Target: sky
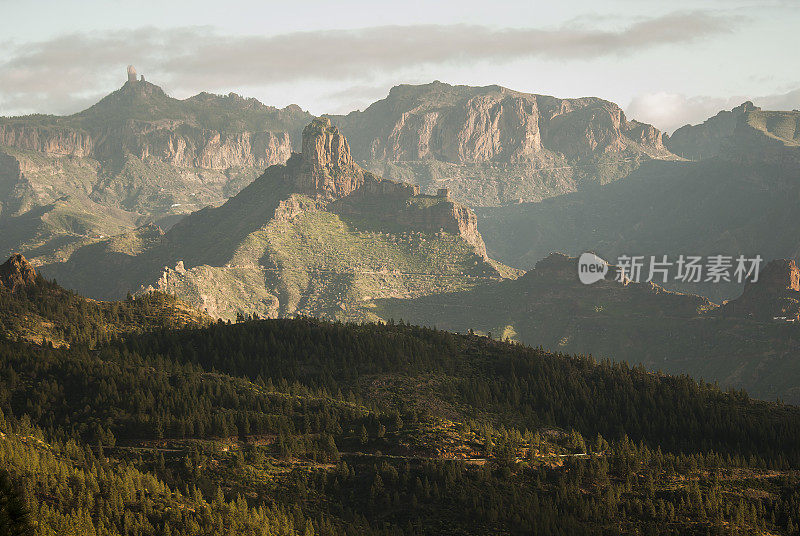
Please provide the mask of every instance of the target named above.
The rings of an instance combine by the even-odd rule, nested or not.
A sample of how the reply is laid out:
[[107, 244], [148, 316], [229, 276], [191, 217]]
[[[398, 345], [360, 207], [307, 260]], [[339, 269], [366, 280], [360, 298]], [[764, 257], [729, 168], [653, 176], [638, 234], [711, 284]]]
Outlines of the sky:
[[174, 97], [185, 98], [199, 92], [236, 93], [279, 107], [294, 103], [315, 114], [350, 112], [385, 97], [392, 85], [438, 80], [454, 84], [483, 85], [497, 84], [520, 91], [566, 97], [597, 96], [618, 103], [629, 117], [650, 123], [668, 132], [686, 123], [695, 123], [749, 99], [767, 109], [800, 109], [800, 56], [797, 52], [797, 30], [800, 26], [800, 0], [671, 0], [556, 1], [452, 0], [438, 2], [362, 0], [282, 2], [261, 1], [105, 0], [0, 0], [0, 116], [33, 113], [70, 114], [84, 109], [123, 84], [128, 63]]

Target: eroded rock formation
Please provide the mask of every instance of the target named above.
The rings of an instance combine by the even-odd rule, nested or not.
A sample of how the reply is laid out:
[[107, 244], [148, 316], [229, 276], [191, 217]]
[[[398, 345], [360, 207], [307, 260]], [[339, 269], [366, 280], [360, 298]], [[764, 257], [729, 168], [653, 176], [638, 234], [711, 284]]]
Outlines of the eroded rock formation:
[[0, 286], [10, 290], [12, 293], [26, 286], [34, 284], [36, 280], [36, 272], [22, 254], [13, 254], [5, 263], [0, 266]]
[[486, 257], [485, 245], [477, 229], [477, 218], [471, 209], [449, 199], [449, 195], [422, 196], [417, 185], [384, 179], [362, 169], [354, 163], [347, 140], [327, 117], [314, 119], [303, 131], [303, 154], [295, 157], [287, 165], [287, 176], [301, 192], [341, 201], [333, 204], [332, 208], [342, 213], [367, 214], [375, 221], [428, 233], [446, 232], [462, 236], [481, 256]]
[[663, 144], [661, 132], [650, 125], [628, 120], [616, 104], [596, 98], [563, 99], [514, 91], [498, 86], [476, 87], [456, 86], [435, 82], [424, 86], [398, 86], [392, 89], [387, 98], [375, 103], [362, 112], [354, 112], [346, 116], [333, 116], [334, 120], [351, 139], [357, 160], [377, 160], [404, 161], [431, 158], [447, 162], [463, 163], [486, 162], [550, 162], [554, 158], [575, 158], [610, 153], [642, 153], [652, 156], [670, 156]]

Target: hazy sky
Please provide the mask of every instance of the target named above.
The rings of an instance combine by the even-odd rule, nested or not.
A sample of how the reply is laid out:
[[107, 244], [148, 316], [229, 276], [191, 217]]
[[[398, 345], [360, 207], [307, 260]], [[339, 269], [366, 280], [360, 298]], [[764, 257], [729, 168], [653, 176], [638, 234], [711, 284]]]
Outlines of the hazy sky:
[[750, 99], [764, 107], [780, 109], [800, 108], [800, 56], [797, 51], [800, 5], [799, 0], [591, 1], [488, 1], [396, 2], [346, 0], [331, 2], [205, 1], [0, 0], [0, 115], [40, 112], [75, 113], [123, 84], [127, 63], [172, 95], [183, 98], [204, 90], [219, 93], [237, 92], [280, 107], [294, 102], [316, 114], [348, 112], [385, 96], [391, 86], [401, 83], [425, 83], [436, 79], [451, 83], [478, 85], [499, 84], [516, 90], [567, 97], [598, 96], [617, 102], [632, 116], [669, 131]]

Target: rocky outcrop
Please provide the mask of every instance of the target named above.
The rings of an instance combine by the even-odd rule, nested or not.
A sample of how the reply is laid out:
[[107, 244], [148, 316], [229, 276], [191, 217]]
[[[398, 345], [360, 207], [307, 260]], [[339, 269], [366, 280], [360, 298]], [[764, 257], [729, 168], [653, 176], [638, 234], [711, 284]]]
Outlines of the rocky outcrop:
[[740, 297], [726, 303], [720, 310], [720, 315], [751, 318], [767, 321], [773, 320], [786, 321], [800, 321], [800, 271], [794, 259], [778, 259], [770, 262], [762, 269], [756, 282], [746, 282], [744, 290]]
[[13, 293], [29, 285], [35, 284], [37, 275], [34, 269], [22, 254], [13, 254], [5, 263], [0, 266], [0, 285]]
[[300, 172], [296, 174], [296, 184], [301, 190], [335, 198], [345, 197], [364, 185], [364, 172], [353, 162], [347, 140], [331, 122], [328, 118], [317, 118], [303, 129]]
[[482, 237], [478, 231], [476, 214], [466, 206], [449, 200], [435, 198], [436, 202], [416, 210], [403, 210], [398, 213], [397, 220], [400, 224], [428, 233], [444, 232], [461, 236], [468, 244], [472, 245], [477, 253], [485, 259], [488, 259], [484, 242]]
[[497, 86], [478, 87], [456, 86], [436, 82], [422, 86], [398, 86], [392, 89], [386, 99], [375, 103], [362, 112], [354, 112], [346, 116], [331, 116], [351, 140], [357, 160], [375, 160], [404, 161], [430, 158], [447, 162], [465, 163], [484, 162], [536, 162], [549, 163], [558, 158], [578, 158], [609, 153], [625, 153], [667, 157], [671, 155], [663, 145], [661, 132], [651, 126], [627, 120], [618, 105], [596, 98], [564, 99], [518, 92]]
[[732, 136], [738, 124], [750, 111], [759, 110], [752, 102], [748, 101], [729, 111], [724, 110], [698, 125], [686, 125], [676, 130], [666, 141], [667, 145], [673, 153], [688, 159], [695, 160], [717, 156]]
[[383, 179], [363, 170], [353, 161], [347, 140], [327, 117], [314, 119], [303, 131], [303, 153], [293, 158], [286, 167], [286, 177], [301, 192], [336, 201], [331, 207], [341, 213], [369, 215], [372, 220], [421, 232], [432, 233], [445, 232], [459, 235], [468, 243], [474, 247], [477, 253], [486, 258], [485, 245], [477, 229], [477, 218], [472, 210], [449, 199], [449, 194], [434, 196], [421, 195], [417, 185]]

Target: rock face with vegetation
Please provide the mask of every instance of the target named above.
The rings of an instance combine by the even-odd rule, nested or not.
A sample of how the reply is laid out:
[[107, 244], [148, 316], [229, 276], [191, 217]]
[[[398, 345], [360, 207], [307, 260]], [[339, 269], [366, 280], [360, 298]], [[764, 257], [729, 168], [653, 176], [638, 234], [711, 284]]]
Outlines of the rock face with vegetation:
[[144, 294], [135, 298], [130, 296], [125, 301], [111, 302], [99, 302], [81, 297], [40, 276], [22, 255], [15, 254], [0, 266], [0, 339], [5, 339], [59, 347], [67, 347], [74, 344], [91, 347], [122, 335], [158, 330], [205, 326], [212, 322], [211, 317], [189, 306], [172, 296], [157, 292]]
[[629, 120], [616, 104], [596, 98], [564, 99], [518, 92], [498, 86], [476, 87], [456, 86], [436, 82], [419, 86], [405, 85], [394, 87], [386, 98], [373, 104], [363, 111], [331, 117], [351, 141], [355, 158], [368, 167], [393, 177], [413, 181], [431, 191], [447, 185], [457, 199], [474, 206], [493, 205], [522, 200], [531, 201], [578, 189], [590, 183], [605, 183], [625, 175], [643, 159], [674, 157], [663, 144], [661, 132], [649, 125]]
[[[374, 299], [390, 297], [412, 297], [448, 290], [470, 288], [479, 282], [513, 276], [517, 273], [489, 259], [472, 210], [450, 199], [446, 190], [436, 195], [421, 195], [417, 186], [383, 179], [353, 163], [346, 140], [327, 118], [313, 120], [303, 131], [303, 154], [295, 154], [283, 165], [271, 166], [264, 174], [219, 208], [206, 208], [183, 219], [165, 233], [152, 225], [78, 249], [69, 261], [43, 266], [45, 273], [82, 292], [102, 298], [122, 297], [129, 289], [150, 288], [172, 293], [213, 315], [233, 319], [238, 314], [275, 317], [300, 313], [347, 319], [373, 318]], [[104, 270], [115, 274], [114, 278], [99, 278]]]
[[122, 87], [83, 112], [63, 117], [39, 115], [0, 119], [0, 223], [13, 231], [0, 237], [0, 253], [22, 249], [51, 260], [67, 257], [74, 247], [149, 222], [172, 223], [182, 215], [209, 205], [219, 205], [244, 187], [269, 166], [287, 161], [294, 145], [299, 147], [301, 129], [311, 116], [294, 105], [280, 110], [234, 94], [223, 96], [202, 93], [185, 100], [172, 99], [150, 82], [129, 79]]

